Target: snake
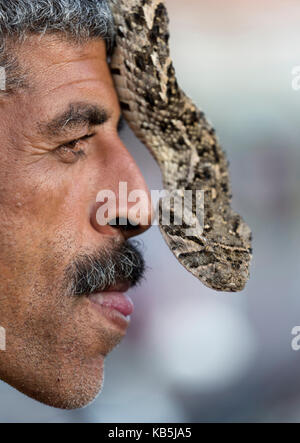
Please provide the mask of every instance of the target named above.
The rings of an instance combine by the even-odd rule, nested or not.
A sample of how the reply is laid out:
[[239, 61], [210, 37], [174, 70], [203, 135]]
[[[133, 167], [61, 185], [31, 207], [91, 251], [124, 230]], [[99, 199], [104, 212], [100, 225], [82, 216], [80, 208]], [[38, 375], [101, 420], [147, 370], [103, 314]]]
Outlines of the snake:
[[[252, 254], [252, 234], [249, 227], [240, 215], [231, 208], [232, 197], [229, 170], [229, 163], [217, 137], [215, 130], [204, 114], [183, 91], [178, 83], [174, 66], [170, 53], [170, 36], [168, 11], [164, 0], [108, 0], [113, 15], [115, 30], [115, 39], [109, 63], [123, 116], [136, 136], [149, 150], [160, 168], [164, 190], [180, 195], [189, 190], [193, 198], [189, 208], [189, 212], [181, 225], [175, 222], [178, 209], [173, 199], [169, 209], [172, 215], [169, 225], [159, 220], [159, 227], [162, 235], [168, 246], [179, 262], [206, 286], [216, 291], [235, 292], [243, 290], [249, 278], [249, 271]], [[203, 223], [195, 226], [195, 220], [200, 218], [196, 210], [198, 191], [202, 191], [204, 197], [203, 214]], [[162, 198], [159, 203], [161, 208]]]

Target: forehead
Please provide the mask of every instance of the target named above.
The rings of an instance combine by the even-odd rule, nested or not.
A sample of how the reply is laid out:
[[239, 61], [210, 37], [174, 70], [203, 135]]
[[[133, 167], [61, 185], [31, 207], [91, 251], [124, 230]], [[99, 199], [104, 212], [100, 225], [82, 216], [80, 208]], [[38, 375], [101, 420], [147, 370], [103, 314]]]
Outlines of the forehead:
[[102, 40], [96, 39], [80, 45], [63, 40], [56, 36], [31, 36], [22, 46], [22, 48], [17, 49], [19, 62], [28, 74], [30, 87], [26, 94], [27, 100], [39, 112], [43, 113], [50, 111], [52, 107], [58, 107], [72, 101], [94, 101], [99, 99], [99, 103], [103, 106], [118, 106], [118, 101], [107, 61], [105, 44]]
[[[112, 82], [107, 63], [105, 42], [99, 39], [90, 40], [85, 43], [79, 44], [67, 40], [62, 37], [53, 35], [38, 36], [34, 35], [27, 38], [26, 41], [16, 48], [18, 57], [21, 63], [29, 73], [33, 86], [37, 87], [40, 86], [45, 87], [45, 80], [48, 86], [54, 85], [58, 86], [64, 82], [71, 76], [70, 80], [79, 79], [85, 79], [88, 75], [94, 78], [100, 77], [107, 81]], [[52, 76], [59, 74], [56, 78]]]

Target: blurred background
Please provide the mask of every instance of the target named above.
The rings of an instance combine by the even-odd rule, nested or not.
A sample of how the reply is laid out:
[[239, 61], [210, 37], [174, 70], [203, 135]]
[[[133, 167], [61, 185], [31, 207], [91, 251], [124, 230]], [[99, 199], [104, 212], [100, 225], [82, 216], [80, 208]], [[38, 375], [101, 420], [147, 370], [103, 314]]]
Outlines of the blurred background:
[[[247, 421], [300, 422], [300, 352], [293, 351], [291, 346], [293, 326], [300, 325], [300, 151], [300, 92], [292, 89], [292, 69], [300, 64], [300, 0], [167, 0], [171, 21], [171, 39], [172, 53], [180, 84], [212, 121], [230, 161], [234, 208], [240, 212], [253, 230], [254, 238], [251, 277], [244, 292], [236, 294], [218, 293], [207, 288], [181, 267], [167, 247], [156, 226], [140, 237], [148, 267], [147, 278], [140, 287], [131, 292], [136, 307], [127, 336], [107, 359], [104, 386], [101, 396], [85, 409], [69, 412], [50, 408], [31, 400], [4, 384], [0, 383], [0, 422], [168, 422]], [[147, 151], [127, 129], [123, 138], [144, 174], [150, 189], [161, 189], [160, 171]]]

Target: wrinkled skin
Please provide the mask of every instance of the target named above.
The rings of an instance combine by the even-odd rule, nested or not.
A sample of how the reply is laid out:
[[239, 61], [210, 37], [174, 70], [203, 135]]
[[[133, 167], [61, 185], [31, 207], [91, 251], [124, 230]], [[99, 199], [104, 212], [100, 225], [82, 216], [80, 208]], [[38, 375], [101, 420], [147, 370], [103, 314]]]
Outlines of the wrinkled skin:
[[[149, 211], [149, 223], [134, 231], [123, 231], [110, 226], [100, 226], [95, 222], [96, 196], [101, 189], [111, 189], [117, 193], [120, 181], [128, 181], [128, 190], [137, 189], [148, 190], [139, 169], [118, 136], [117, 125], [120, 114], [119, 104], [107, 63], [104, 43], [99, 40], [77, 46], [53, 36], [32, 37], [18, 50], [19, 60], [29, 73], [29, 88], [11, 97], [0, 98], [1, 147], [0, 152], [0, 325], [6, 329], [7, 339], [6, 352], [0, 352], [0, 378], [24, 393], [44, 403], [61, 408], [75, 408], [84, 406], [94, 399], [102, 385], [104, 358], [121, 340], [126, 331], [123, 324], [112, 323], [97, 312], [86, 297], [70, 297], [64, 279], [66, 266], [80, 253], [98, 251], [112, 242], [119, 244], [129, 237], [148, 228], [151, 216]], [[98, 104], [107, 111], [109, 118], [104, 124], [91, 128], [74, 129], [65, 137], [42, 134], [39, 129], [42, 122], [47, 122], [73, 102]], [[57, 146], [94, 132], [94, 137], [79, 143], [86, 156], [78, 158], [69, 150], [58, 151]]]

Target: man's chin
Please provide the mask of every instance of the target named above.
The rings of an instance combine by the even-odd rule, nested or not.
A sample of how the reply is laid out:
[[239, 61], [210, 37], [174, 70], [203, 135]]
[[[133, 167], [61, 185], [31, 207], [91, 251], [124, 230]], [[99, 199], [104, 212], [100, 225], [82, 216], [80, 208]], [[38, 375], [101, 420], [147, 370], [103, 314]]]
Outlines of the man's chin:
[[104, 357], [99, 357], [88, 364], [79, 361], [77, 367], [69, 367], [64, 369], [64, 371], [49, 371], [46, 377], [38, 373], [29, 380], [24, 380], [20, 383], [15, 380], [5, 380], [13, 387], [29, 397], [46, 405], [61, 409], [71, 410], [85, 407], [92, 403], [98, 396], [101, 392], [103, 384], [104, 361]]
[[101, 394], [102, 384], [99, 387], [90, 392], [86, 391], [79, 392], [77, 391], [73, 393], [69, 392], [65, 395], [58, 396], [54, 398], [47, 398], [31, 397], [34, 399], [48, 406], [60, 409], [68, 410], [72, 410], [79, 409], [86, 407], [95, 401], [97, 397]]
[[35, 398], [40, 402], [52, 407], [67, 410], [71, 410], [78, 409], [86, 407], [95, 401], [96, 399], [101, 393], [103, 385], [102, 380], [100, 383], [91, 385], [85, 385], [78, 387], [72, 391], [72, 389], [66, 392], [61, 392], [56, 394], [54, 398], [47, 399], [43, 399]]

